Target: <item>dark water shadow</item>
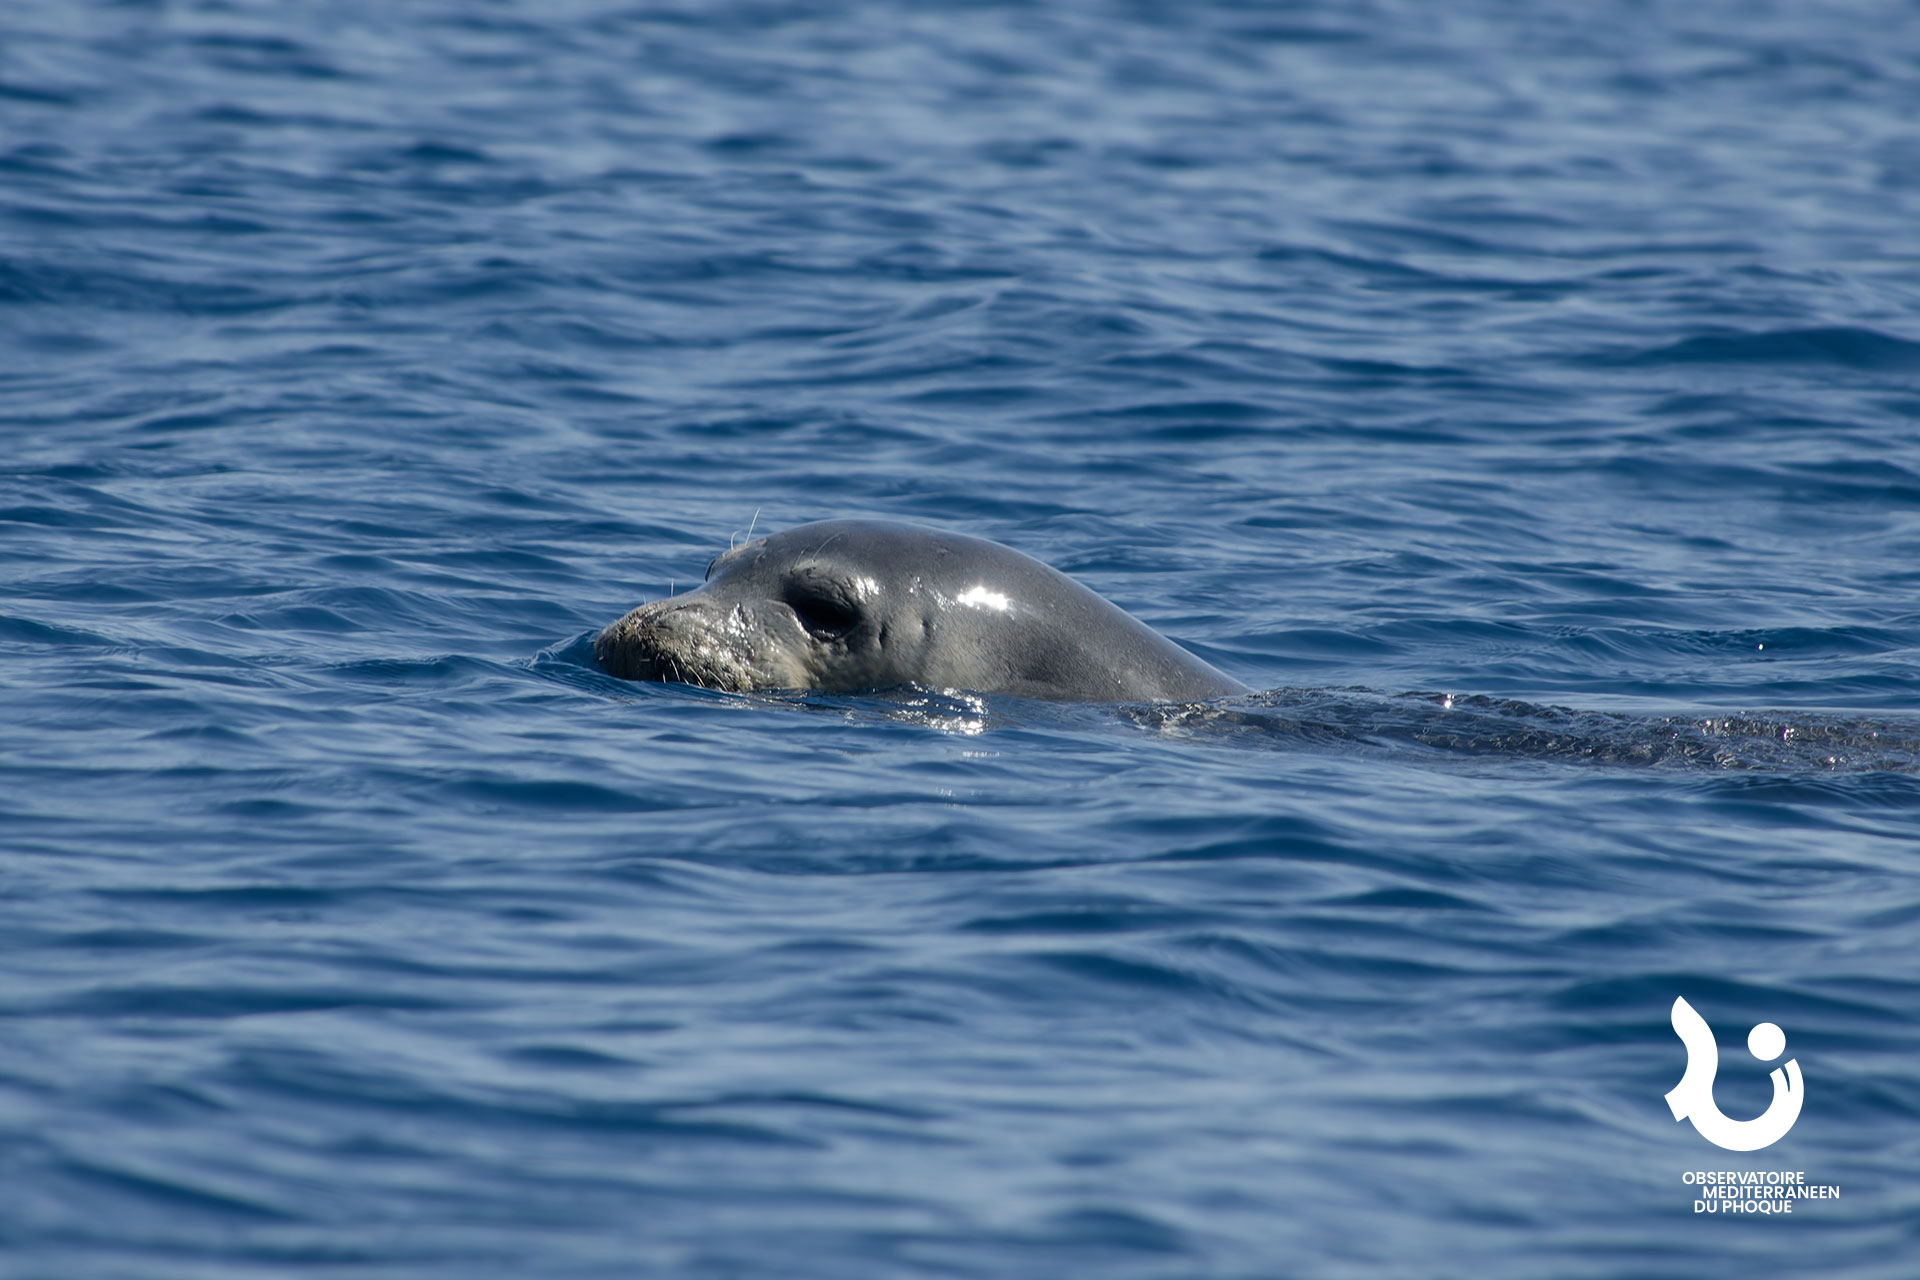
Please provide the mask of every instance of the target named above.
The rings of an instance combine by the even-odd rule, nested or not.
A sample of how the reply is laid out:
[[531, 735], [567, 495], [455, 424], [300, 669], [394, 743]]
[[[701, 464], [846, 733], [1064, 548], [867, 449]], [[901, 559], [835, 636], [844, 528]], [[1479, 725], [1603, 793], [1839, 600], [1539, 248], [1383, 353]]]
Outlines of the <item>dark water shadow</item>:
[[1217, 736], [1245, 736], [1278, 746], [1370, 746], [1402, 756], [1557, 761], [1620, 767], [1659, 767], [1687, 770], [1844, 773], [1877, 772], [1920, 773], [1920, 723], [1813, 710], [1653, 715], [1583, 710], [1503, 698], [1422, 692], [1388, 694], [1362, 688], [1325, 689], [1281, 688], [1210, 704], [1157, 704], [1123, 708], [1125, 718], [1145, 728]]

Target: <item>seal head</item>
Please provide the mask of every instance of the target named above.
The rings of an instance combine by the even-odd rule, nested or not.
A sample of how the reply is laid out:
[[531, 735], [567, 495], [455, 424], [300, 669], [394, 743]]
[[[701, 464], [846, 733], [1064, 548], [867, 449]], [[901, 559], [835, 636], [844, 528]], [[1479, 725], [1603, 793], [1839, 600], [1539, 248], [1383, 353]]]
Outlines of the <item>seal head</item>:
[[594, 656], [611, 673], [624, 679], [672, 681], [737, 692], [783, 689], [853, 692], [912, 685], [1060, 700], [1140, 701], [1202, 699], [1244, 691], [1244, 686], [1166, 639], [1084, 586], [1020, 552], [986, 540], [892, 522], [843, 520], [808, 524], [744, 544], [715, 558], [700, 589], [640, 606], [599, 633]]

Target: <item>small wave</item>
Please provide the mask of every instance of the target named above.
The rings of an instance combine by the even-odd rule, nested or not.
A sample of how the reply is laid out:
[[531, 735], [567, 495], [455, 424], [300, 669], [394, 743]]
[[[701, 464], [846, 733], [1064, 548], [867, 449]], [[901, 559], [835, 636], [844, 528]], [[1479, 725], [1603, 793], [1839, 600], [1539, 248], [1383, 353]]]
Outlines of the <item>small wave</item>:
[[1621, 363], [1634, 365], [1693, 364], [1699, 363], [1824, 364], [1856, 369], [1908, 369], [1920, 367], [1920, 343], [1859, 327], [1826, 327], [1739, 334], [1701, 335], [1627, 356]]

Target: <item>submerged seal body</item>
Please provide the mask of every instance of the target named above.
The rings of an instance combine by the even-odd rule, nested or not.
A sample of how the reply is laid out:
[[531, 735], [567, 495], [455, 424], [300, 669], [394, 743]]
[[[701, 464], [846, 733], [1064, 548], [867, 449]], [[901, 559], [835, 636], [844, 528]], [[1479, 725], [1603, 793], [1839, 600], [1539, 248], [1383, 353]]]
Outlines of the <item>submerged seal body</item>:
[[625, 679], [672, 681], [737, 692], [778, 689], [853, 692], [912, 684], [1046, 699], [1104, 701], [1193, 700], [1241, 692], [1245, 686], [1172, 643], [1086, 587], [1024, 554], [986, 540], [885, 521], [837, 520], [804, 525], [730, 549], [710, 563], [704, 585], [688, 593], [641, 605], [602, 631], [593, 643], [596, 659], [612, 674]]

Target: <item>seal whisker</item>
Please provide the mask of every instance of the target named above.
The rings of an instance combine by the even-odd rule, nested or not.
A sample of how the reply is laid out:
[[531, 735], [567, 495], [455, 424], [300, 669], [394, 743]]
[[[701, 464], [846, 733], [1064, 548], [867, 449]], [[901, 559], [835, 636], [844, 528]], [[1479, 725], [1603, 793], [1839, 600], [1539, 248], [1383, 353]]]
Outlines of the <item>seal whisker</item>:
[[[757, 519], [763, 508], [756, 508], [745, 535], [744, 542], [751, 542], [754, 529], [757, 524]], [[739, 536], [738, 531], [730, 532], [729, 547], [730, 552], [736, 549], [736, 540]]]

